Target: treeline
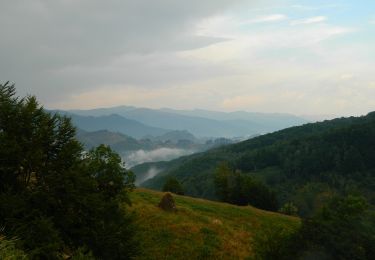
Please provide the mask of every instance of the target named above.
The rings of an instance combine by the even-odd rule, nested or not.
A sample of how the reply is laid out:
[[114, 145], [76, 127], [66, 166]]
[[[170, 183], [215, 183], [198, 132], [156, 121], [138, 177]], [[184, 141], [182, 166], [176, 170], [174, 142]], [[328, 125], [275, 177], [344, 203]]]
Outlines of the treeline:
[[86, 153], [75, 139], [75, 130], [68, 118], [48, 113], [39, 105], [34, 97], [18, 98], [14, 86], [7, 83], [0, 86], [0, 241], [1, 253], [23, 257], [24, 251], [30, 259], [58, 259], [62, 258], [91, 259], [95, 257], [101, 259], [127, 259], [137, 254], [137, 243], [134, 237], [135, 227], [133, 223], [133, 216], [129, 212], [124, 201], [128, 201], [128, 194], [134, 187], [134, 175], [123, 167], [120, 157], [108, 147], [100, 146]]

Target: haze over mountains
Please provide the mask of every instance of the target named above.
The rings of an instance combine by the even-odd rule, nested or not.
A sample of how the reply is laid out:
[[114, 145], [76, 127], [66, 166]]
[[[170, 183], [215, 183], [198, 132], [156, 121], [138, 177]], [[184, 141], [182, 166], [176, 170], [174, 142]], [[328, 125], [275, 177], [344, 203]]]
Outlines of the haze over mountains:
[[77, 138], [84, 146], [88, 150], [100, 145], [101, 144], [105, 144], [111, 146], [111, 148], [121, 155], [126, 164], [127, 168], [146, 162], [161, 161], [167, 161], [182, 156], [209, 149], [218, 145], [217, 143], [213, 142], [203, 143], [199, 142], [195, 139], [184, 139], [185, 136], [190, 137], [193, 135], [187, 134], [182, 131], [171, 131], [164, 135], [157, 137], [153, 137], [142, 139], [137, 139], [118, 132], [113, 132], [106, 130], [100, 130], [91, 132], [80, 129], [78, 129]]
[[[150, 135], [157, 136], [162, 135], [171, 130], [186, 130], [198, 138], [207, 137], [225, 137], [229, 138], [250, 136], [256, 134], [261, 134], [278, 130], [288, 127], [307, 123], [307, 120], [290, 114], [283, 114], [253, 113], [240, 111], [231, 113], [202, 110], [189, 110], [191, 111], [168, 109], [159, 109], [139, 108], [127, 106], [121, 106], [109, 108], [101, 108], [89, 110], [70, 110], [69, 113], [77, 116], [72, 115], [74, 123], [80, 128], [87, 130], [99, 130], [100, 124], [105, 125], [108, 130], [121, 132], [136, 138], [142, 137], [142, 135]], [[140, 125], [133, 121], [127, 121], [124, 119], [137, 121]], [[129, 130], [126, 129], [125, 125], [129, 125]]]
[[120, 107], [101, 108], [86, 110], [53, 111], [70, 116], [73, 123], [79, 129], [77, 137], [84, 145], [87, 150], [103, 143], [109, 145], [123, 157], [129, 167], [145, 162], [166, 161], [182, 156], [207, 150], [211, 148], [247, 139], [258, 135], [292, 126], [304, 124], [307, 120], [293, 115], [285, 114], [250, 113], [241, 111], [228, 113], [204, 110], [176, 110], [167, 108], [159, 109], [140, 108], [128, 106], [118, 106]]
[[68, 116], [71, 117], [72, 121], [77, 127], [86, 131], [92, 131], [107, 130], [120, 133], [125, 134], [134, 138], [141, 138], [149, 135], [154, 136], [160, 136], [172, 130], [170, 130], [146, 125], [142, 123], [135, 120], [129, 119], [116, 114], [105, 115], [97, 116], [84, 116], [75, 114], [67, 113]]

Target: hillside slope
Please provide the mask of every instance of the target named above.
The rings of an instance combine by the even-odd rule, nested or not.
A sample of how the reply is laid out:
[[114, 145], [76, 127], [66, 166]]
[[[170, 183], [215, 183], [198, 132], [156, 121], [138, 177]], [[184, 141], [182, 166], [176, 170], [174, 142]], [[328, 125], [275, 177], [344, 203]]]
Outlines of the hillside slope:
[[157, 207], [163, 193], [144, 189], [137, 189], [131, 194], [132, 207], [136, 213], [138, 223], [140, 227], [139, 236], [141, 243], [141, 255], [136, 259], [245, 259], [253, 254], [252, 242], [277, 226], [289, 231], [296, 229], [301, 221], [297, 218], [261, 210], [249, 206], [242, 207], [183, 196], [173, 195], [178, 209], [176, 213], [166, 212]]
[[[375, 181], [375, 162], [374, 158], [375, 150], [375, 113], [369, 113], [368, 116], [337, 119], [323, 122], [294, 127], [258, 137], [240, 143], [211, 150], [207, 152], [177, 159], [164, 164], [158, 169], [159, 164], [147, 165], [159, 170], [160, 174], [141, 185], [149, 188], [160, 189], [166, 180], [166, 176], [173, 176], [181, 182], [185, 189], [185, 194], [193, 196], [215, 199], [215, 192], [213, 184], [213, 174], [219, 162], [225, 161], [229, 162], [232, 168], [252, 175], [262, 180], [275, 190], [281, 203], [292, 201], [297, 204], [304, 214], [309, 214], [316, 204], [320, 203], [318, 197], [325, 197], [337, 193], [359, 192], [366, 196], [370, 203], [375, 205], [374, 185]], [[142, 165], [133, 170], [138, 174], [138, 169], [142, 169]]]
[[90, 149], [98, 146], [101, 144], [105, 144], [111, 146], [115, 150], [119, 150], [119, 148], [125, 148], [128, 150], [135, 150], [143, 148], [139, 141], [129, 136], [116, 132], [111, 132], [107, 130], [100, 130], [92, 132], [85, 131], [78, 128], [76, 136], [79, 141], [84, 145], [86, 149]]

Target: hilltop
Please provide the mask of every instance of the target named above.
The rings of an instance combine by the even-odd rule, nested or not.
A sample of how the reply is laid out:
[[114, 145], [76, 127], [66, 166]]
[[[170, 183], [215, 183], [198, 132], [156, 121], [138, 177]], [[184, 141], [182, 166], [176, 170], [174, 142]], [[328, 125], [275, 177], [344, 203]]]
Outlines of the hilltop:
[[174, 195], [178, 211], [176, 213], [166, 212], [156, 207], [164, 193], [145, 189], [137, 189], [131, 193], [132, 208], [136, 213], [139, 228], [138, 237], [141, 242], [141, 255], [136, 259], [186, 259], [187, 255], [191, 259], [242, 259], [252, 256], [254, 248], [253, 244], [257, 239], [276, 227], [281, 227], [288, 231], [292, 231], [298, 227], [300, 222], [298, 218], [261, 210], [250, 206], [237, 206], [184, 196]]

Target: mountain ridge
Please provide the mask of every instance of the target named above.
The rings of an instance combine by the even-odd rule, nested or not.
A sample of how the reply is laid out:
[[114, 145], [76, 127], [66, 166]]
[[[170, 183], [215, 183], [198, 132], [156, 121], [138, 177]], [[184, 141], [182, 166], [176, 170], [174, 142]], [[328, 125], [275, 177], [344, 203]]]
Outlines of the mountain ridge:
[[303, 124], [309, 121], [296, 116], [287, 114], [268, 113], [253, 113], [241, 111], [237, 112], [222, 112], [203, 110], [196, 110], [188, 111], [182, 110], [162, 109], [139, 108], [127, 106], [118, 106], [110, 108], [101, 108], [89, 110], [69, 110], [69, 112], [84, 115], [90, 115], [101, 116], [115, 113], [121, 116], [138, 121], [144, 124], [160, 128], [165, 128], [175, 130], [186, 130], [198, 137], [227, 137], [231, 138], [235, 137], [248, 136], [269, 132], [285, 128], [290, 126]]

